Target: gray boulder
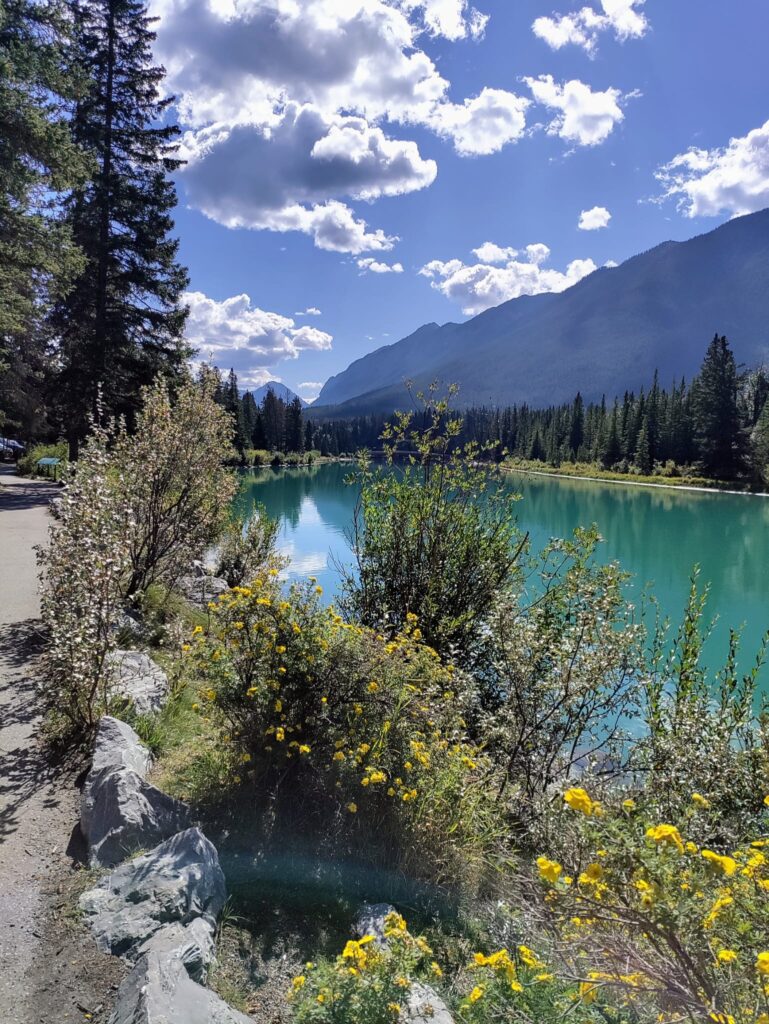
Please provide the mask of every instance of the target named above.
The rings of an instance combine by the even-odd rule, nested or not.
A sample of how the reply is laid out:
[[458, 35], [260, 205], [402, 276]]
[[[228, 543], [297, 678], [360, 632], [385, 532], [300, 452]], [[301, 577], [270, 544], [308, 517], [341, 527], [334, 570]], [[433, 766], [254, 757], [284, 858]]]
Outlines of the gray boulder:
[[202, 987], [191, 979], [180, 960], [167, 954], [153, 951], [143, 956], [120, 986], [109, 1024], [253, 1024], [252, 1019], [232, 1008], [211, 991]]
[[436, 992], [429, 986], [415, 981], [411, 986], [407, 1003], [402, 1012], [401, 1019], [405, 1024], [454, 1024], [452, 1016], [446, 1004]]
[[165, 926], [174, 923], [186, 926], [199, 917], [214, 926], [226, 899], [225, 880], [215, 848], [197, 827], [178, 833], [144, 855], [121, 865], [100, 881], [98, 885], [81, 896], [79, 903], [101, 951], [133, 959], [142, 945]]
[[366, 935], [374, 935], [376, 940], [376, 945], [381, 946], [385, 945], [387, 941], [384, 934], [386, 918], [389, 914], [397, 912], [392, 905], [384, 903], [363, 903], [360, 908], [357, 916], [353, 925], [353, 934], [358, 938], [362, 938]]
[[162, 927], [134, 952], [137, 959], [151, 952], [160, 953], [175, 958], [181, 962], [192, 979], [204, 984], [206, 980], [209, 967], [215, 956], [215, 929], [210, 922], [202, 918], [195, 918], [189, 925], [182, 925], [177, 922]]
[[166, 675], [154, 661], [144, 652], [130, 650], [115, 650], [108, 655], [108, 670], [110, 677], [110, 692], [112, 696], [120, 696], [131, 700], [135, 709], [138, 714], [148, 714], [158, 711], [166, 701], [169, 693], [169, 685]]
[[187, 806], [153, 786], [134, 770], [123, 767], [111, 768], [107, 767], [96, 773], [92, 769], [86, 781], [81, 799], [81, 831], [88, 845], [90, 865], [108, 867], [118, 864], [138, 850], [150, 848], [188, 827], [191, 822], [191, 814]]
[[112, 716], [104, 716], [99, 720], [94, 742], [91, 770], [86, 781], [86, 788], [90, 778], [107, 768], [129, 768], [144, 779], [151, 763], [151, 755], [134, 730], [127, 724]]
[[189, 602], [203, 608], [207, 606], [208, 602], [216, 600], [219, 594], [225, 593], [230, 589], [226, 581], [220, 577], [205, 575], [199, 576], [187, 576], [180, 578], [177, 585], [179, 590]]

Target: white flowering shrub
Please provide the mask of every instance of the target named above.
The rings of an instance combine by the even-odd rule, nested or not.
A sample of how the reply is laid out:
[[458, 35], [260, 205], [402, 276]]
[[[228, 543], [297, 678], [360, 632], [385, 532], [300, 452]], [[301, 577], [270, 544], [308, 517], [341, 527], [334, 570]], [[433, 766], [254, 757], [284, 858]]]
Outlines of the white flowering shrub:
[[121, 432], [115, 442], [113, 457], [115, 471], [114, 486], [118, 503], [126, 510], [125, 526], [129, 568], [121, 587], [124, 598], [135, 602], [150, 585], [159, 583], [172, 587], [204, 549], [215, 542], [228, 522], [230, 504], [236, 489], [235, 477], [222, 463], [233, 458], [231, 416], [214, 401], [214, 379], [204, 374], [198, 382], [187, 381], [172, 401], [166, 383], [159, 381], [145, 390], [143, 405], [133, 433]]
[[126, 510], [117, 500], [112, 477], [112, 457], [109, 450], [110, 432], [96, 425], [82, 449], [76, 468], [67, 468], [65, 479], [68, 485], [57, 502], [57, 518], [51, 521], [48, 546], [37, 551], [41, 572], [42, 614], [48, 633], [43, 665], [48, 697], [54, 719], [68, 731], [92, 730], [108, 703], [106, 657], [115, 644], [114, 628], [121, 610], [121, 587], [129, 566], [124, 530]]

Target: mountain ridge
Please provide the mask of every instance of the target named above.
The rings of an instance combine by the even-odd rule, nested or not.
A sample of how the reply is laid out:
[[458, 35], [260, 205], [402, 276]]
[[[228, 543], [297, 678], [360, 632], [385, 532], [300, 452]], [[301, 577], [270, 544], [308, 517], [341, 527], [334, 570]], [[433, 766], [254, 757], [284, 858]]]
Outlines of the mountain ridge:
[[433, 379], [460, 384], [459, 405], [504, 405], [524, 402], [541, 407], [572, 399], [579, 389], [587, 400], [598, 400], [648, 385], [656, 368], [664, 381], [695, 375], [707, 343], [715, 332], [727, 334], [739, 361], [754, 365], [769, 360], [769, 209], [734, 219], [685, 241], [664, 241], [612, 268], [602, 267], [563, 292], [521, 296], [491, 308], [462, 323], [425, 324], [406, 337], [359, 358], [325, 384], [313, 408], [313, 416], [360, 415], [364, 412], [389, 412], [408, 404], [403, 379], [413, 379], [417, 387], [426, 387]]

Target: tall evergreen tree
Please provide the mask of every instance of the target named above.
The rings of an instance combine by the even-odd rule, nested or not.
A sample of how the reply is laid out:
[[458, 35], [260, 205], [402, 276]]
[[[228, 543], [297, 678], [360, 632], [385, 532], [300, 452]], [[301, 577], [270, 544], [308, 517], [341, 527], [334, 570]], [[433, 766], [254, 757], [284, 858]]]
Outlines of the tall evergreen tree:
[[699, 453], [705, 472], [718, 478], [731, 479], [743, 469], [745, 445], [738, 407], [738, 378], [736, 362], [726, 337], [716, 334], [708, 347], [696, 385], [694, 397], [695, 430]]
[[287, 452], [297, 452], [301, 453], [304, 449], [303, 414], [301, 401], [296, 395], [291, 402], [287, 405], [285, 415], [285, 447]]
[[751, 436], [751, 466], [755, 482], [762, 487], [769, 487], [769, 399], [767, 399]]
[[176, 157], [178, 128], [164, 122], [171, 98], [161, 99], [159, 89], [164, 71], [152, 63], [153, 24], [140, 0], [73, 0], [77, 57], [91, 85], [76, 107], [72, 128], [74, 141], [92, 157], [97, 169], [92, 181], [74, 192], [68, 208], [68, 222], [87, 263], [69, 295], [58, 307], [53, 320], [61, 348], [63, 377], [60, 391], [68, 436], [74, 449], [85, 430], [86, 418], [100, 384], [107, 412], [132, 415], [140, 387], [160, 372], [173, 377], [180, 369], [188, 352], [182, 338], [186, 312], [180, 300], [189, 279], [177, 259], [178, 241], [171, 236], [176, 195], [169, 173], [181, 165]]
[[44, 322], [50, 303], [65, 291], [70, 281], [80, 268], [80, 255], [68, 229], [58, 215], [62, 192], [85, 179], [89, 162], [73, 142], [69, 130], [69, 107], [76, 97], [78, 80], [69, 67], [68, 48], [69, 25], [63, 4], [56, 0], [0, 0], [0, 429], [19, 431], [27, 437], [45, 431], [43, 388], [48, 365]]

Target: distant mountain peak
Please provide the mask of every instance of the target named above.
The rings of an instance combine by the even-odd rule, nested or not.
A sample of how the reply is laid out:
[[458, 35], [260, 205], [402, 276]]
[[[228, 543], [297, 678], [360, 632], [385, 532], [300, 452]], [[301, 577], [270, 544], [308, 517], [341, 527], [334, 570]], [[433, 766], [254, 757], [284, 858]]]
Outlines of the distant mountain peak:
[[327, 381], [313, 407], [313, 416], [350, 416], [389, 412], [408, 405], [404, 382], [407, 378], [423, 389], [433, 380], [460, 385], [459, 406], [527, 404], [541, 408], [571, 400], [579, 390], [587, 402], [648, 386], [657, 368], [662, 382], [691, 378], [698, 371], [705, 347], [716, 332], [728, 336], [739, 362], [752, 366], [769, 361], [769, 213], [768, 209], [729, 220], [712, 230], [682, 242], [666, 240], [610, 269], [611, 273], [594, 272], [563, 292], [513, 298], [462, 323], [425, 324], [407, 337], [365, 355]]
[[253, 390], [249, 389], [257, 405], [262, 403], [269, 390], [272, 390], [276, 396], [289, 403], [298, 397], [303, 407], [307, 407], [308, 403], [302, 398], [284, 384], [277, 381], [270, 381]]

